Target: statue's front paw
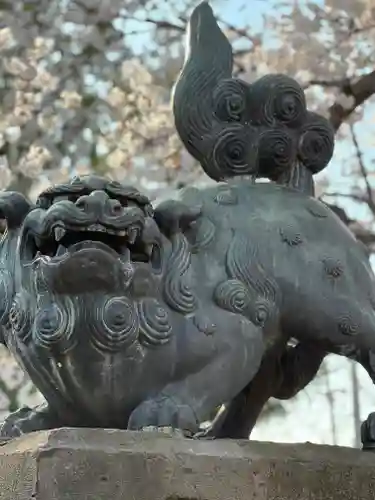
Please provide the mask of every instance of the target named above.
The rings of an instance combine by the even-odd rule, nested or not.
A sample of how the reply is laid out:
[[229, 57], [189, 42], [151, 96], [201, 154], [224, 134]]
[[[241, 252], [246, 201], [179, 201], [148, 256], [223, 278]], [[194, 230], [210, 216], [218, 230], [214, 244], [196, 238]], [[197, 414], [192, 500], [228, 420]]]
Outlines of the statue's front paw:
[[32, 432], [41, 430], [45, 430], [55, 427], [54, 422], [49, 413], [48, 406], [44, 404], [35, 408], [23, 407], [8, 415], [4, 421], [0, 426], [0, 437], [13, 438]]
[[33, 411], [30, 407], [23, 407], [8, 415], [4, 421], [1, 425], [0, 430], [0, 436], [2, 437], [13, 438], [18, 437], [28, 431], [24, 429], [26, 424], [28, 427], [30, 415], [32, 415]]
[[361, 439], [363, 447], [363, 450], [370, 451], [375, 451], [375, 413], [371, 413], [366, 420], [362, 423], [361, 430]]
[[191, 436], [195, 434], [199, 428], [199, 425], [195, 414], [192, 408], [188, 405], [181, 402], [177, 399], [168, 395], [163, 394], [155, 398], [147, 400], [140, 404], [131, 414], [128, 425], [128, 429], [133, 430], [156, 430], [160, 429], [164, 432], [167, 430], [181, 431], [186, 436]]

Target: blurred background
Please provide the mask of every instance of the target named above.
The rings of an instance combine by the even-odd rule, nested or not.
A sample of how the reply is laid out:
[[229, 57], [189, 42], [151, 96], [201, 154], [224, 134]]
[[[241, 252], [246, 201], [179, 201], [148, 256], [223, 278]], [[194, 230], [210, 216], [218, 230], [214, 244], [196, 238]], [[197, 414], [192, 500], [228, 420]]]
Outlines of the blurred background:
[[[170, 107], [170, 91], [183, 62], [185, 22], [198, 0], [0, 0], [0, 188], [21, 191], [34, 199], [41, 189], [75, 174], [95, 172], [135, 185], [153, 198], [192, 182], [202, 185], [210, 182], [183, 148], [174, 130]], [[281, 72], [293, 77], [304, 87], [310, 108], [326, 116], [335, 127], [337, 143], [334, 157], [328, 169], [319, 174], [317, 195], [338, 209], [351, 229], [372, 253], [375, 249], [375, 134], [375, 0], [211, 0], [212, 7], [235, 51], [235, 74], [250, 82], [267, 73]], [[344, 359], [330, 355], [325, 361], [315, 381], [295, 398], [287, 402], [271, 401], [267, 406], [253, 434], [254, 440], [293, 441], [359, 446], [359, 423], [375, 408], [375, 388], [362, 368]], [[23, 404], [35, 404], [41, 397], [4, 349], [0, 357], [0, 418]]]

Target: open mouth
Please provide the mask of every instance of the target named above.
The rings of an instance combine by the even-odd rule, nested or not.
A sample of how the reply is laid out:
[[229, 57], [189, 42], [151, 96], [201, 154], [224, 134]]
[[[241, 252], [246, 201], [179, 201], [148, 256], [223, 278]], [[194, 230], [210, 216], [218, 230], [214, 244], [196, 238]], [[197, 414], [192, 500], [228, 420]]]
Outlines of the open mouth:
[[122, 230], [116, 230], [108, 228], [100, 224], [94, 224], [84, 227], [75, 227], [57, 223], [48, 237], [39, 238], [29, 233], [26, 245], [29, 260], [34, 260], [40, 258], [55, 261], [59, 260], [68, 254], [86, 248], [100, 248], [112, 253], [116, 253], [121, 259], [138, 263], [150, 263], [156, 271], [161, 271], [161, 247], [157, 242], [151, 243], [146, 243], [142, 240], [140, 227], [132, 226]]

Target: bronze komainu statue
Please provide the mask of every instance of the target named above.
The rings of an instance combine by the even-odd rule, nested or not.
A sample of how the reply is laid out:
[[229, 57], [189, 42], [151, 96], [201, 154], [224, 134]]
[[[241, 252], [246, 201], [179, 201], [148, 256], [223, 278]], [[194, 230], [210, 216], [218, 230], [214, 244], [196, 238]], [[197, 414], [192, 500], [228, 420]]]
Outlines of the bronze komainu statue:
[[[375, 280], [364, 249], [334, 212], [314, 197], [313, 175], [327, 165], [333, 153], [333, 131], [327, 121], [306, 109], [304, 93], [295, 81], [282, 75], [269, 75], [249, 84], [232, 77], [232, 51], [206, 2], [194, 9], [189, 26], [187, 58], [174, 90], [173, 103], [176, 127], [185, 146], [217, 183], [203, 190], [191, 187], [178, 191], [174, 199], [152, 204], [137, 189], [95, 176], [76, 178], [42, 192], [34, 206], [19, 193], [3, 192], [0, 198], [0, 212], [8, 226], [1, 243], [1, 338], [46, 398], [46, 404], [34, 409], [23, 408], [10, 415], [2, 425], [1, 434], [10, 437], [35, 430], [63, 426], [115, 427], [124, 429], [173, 428], [192, 436], [247, 437], [268, 398], [290, 398], [314, 377], [326, 353], [337, 353], [359, 361], [375, 380]], [[362, 429], [365, 446], [371, 448], [374, 437], [372, 414]], [[200, 432], [200, 425], [221, 405], [225, 405], [208, 432]]]

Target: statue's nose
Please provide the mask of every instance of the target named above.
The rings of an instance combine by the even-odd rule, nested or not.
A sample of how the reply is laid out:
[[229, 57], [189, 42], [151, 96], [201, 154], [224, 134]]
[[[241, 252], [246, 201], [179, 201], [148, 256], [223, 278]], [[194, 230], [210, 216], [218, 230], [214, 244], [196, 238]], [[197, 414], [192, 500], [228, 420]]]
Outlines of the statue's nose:
[[102, 215], [109, 215], [113, 216], [118, 215], [122, 212], [122, 207], [121, 203], [117, 200], [112, 199], [103, 191], [94, 191], [88, 195], [81, 196], [75, 203], [76, 207], [88, 213], [94, 214], [99, 216]]

